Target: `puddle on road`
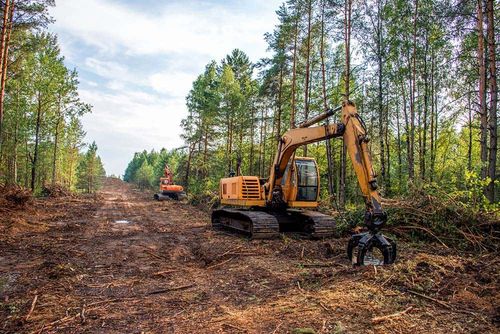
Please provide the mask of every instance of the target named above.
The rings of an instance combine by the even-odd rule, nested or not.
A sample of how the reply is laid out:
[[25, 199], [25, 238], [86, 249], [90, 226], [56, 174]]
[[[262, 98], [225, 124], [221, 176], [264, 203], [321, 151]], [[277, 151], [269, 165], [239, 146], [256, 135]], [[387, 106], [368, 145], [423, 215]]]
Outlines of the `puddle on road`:
[[114, 223], [119, 224], [130, 224], [131, 222], [127, 220], [115, 220]]

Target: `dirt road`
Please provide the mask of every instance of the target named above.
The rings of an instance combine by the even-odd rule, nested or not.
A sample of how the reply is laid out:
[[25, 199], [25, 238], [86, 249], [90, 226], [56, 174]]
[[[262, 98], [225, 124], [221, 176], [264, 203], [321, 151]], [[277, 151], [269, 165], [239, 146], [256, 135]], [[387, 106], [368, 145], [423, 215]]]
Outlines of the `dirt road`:
[[208, 214], [187, 204], [172, 201], [154, 202], [149, 194], [141, 193], [118, 179], [108, 179], [102, 191], [95, 197], [37, 200], [34, 206], [24, 211], [2, 210], [0, 224], [0, 332], [7, 333], [311, 333], [398, 333], [498, 332], [499, 264], [494, 256], [473, 258], [456, 254], [450, 250], [428, 245], [418, 247], [400, 243], [401, 256], [396, 266], [353, 268], [344, 257], [346, 239], [314, 241], [285, 236], [278, 240], [251, 240], [210, 230]]

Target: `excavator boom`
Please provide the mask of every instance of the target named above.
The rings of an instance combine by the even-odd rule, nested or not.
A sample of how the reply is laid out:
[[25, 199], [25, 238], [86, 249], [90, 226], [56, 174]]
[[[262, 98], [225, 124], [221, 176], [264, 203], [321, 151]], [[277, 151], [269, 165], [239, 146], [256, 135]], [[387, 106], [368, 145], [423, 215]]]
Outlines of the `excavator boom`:
[[385, 222], [386, 216], [381, 205], [381, 198], [377, 189], [378, 187], [376, 178], [377, 176], [374, 171], [368, 147], [368, 138], [365, 125], [352, 102], [346, 100], [342, 109], [342, 122], [345, 126], [345, 130], [343, 138], [357, 178], [360, 188], [365, 199], [366, 209], [365, 223], [368, 225], [375, 224], [379, 226]]
[[[342, 136], [345, 128], [343, 123], [321, 126], [305, 128], [297, 128], [287, 131], [282, 137], [279, 142], [278, 150], [275, 157], [273, 166], [270, 171], [269, 180], [265, 186], [267, 190], [271, 190], [275, 188], [276, 185], [280, 185], [288, 163], [298, 147], [331, 138]], [[267, 200], [272, 203], [273, 199], [273, 192], [269, 191], [267, 195]]]
[[[342, 137], [353, 166], [366, 205], [365, 224], [370, 232], [355, 235], [349, 244], [349, 255], [352, 259], [354, 247], [359, 247], [357, 262], [362, 265], [366, 254], [375, 248], [384, 252], [384, 263], [392, 263], [395, 258], [395, 244], [378, 232], [386, 221], [386, 215], [382, 208], [380, 195], [377, 189], [376, 175], [373, 168], [368, 146], [368, 138], [366, 128], [362, 119], [359, 115], [353, 102], [346, 100], [341, 107], [327, 111], [304, 122], [297, 128], [288, 130], [278, 142], [278, 148], [267, 180], [262, 186], [257, 176], [240, 176], [221, 179], [220, 196], [222, 204], [248, 208], [222, 209], [213, 211], [212, 220], [214, 226], [227, 226], [250, 234], [255, 237], [267, 237], [275, 235], [287, 226], [296, 226], [316, 237], [330, 236], [334, 234], [335, 223], [332, 217], [313, 211], [296, 211], [295, 207], [316, 207], [319, 188], [317, 165], [314, 159], [294, 157], [296, 150], [301, 146], [337, 137]], [[341, 108], [341, 122], [319, 126], [314, 125], [332, 115]], [[312, 187], [314, 196], [309, 192], [308, 187]], [[315, 167], [311, 168], [311, 162]]]
[[[382, 225], [385, 220], [385, 214], [381, 206], [381, 199], [377, 189], [376, 175], [373, 169], [368, 146], [368, 138], [365, 125], [358, 113], [353, 102], [345, 100], [341, 107], [327, 111], [301, 124], [297, 128], [287, 131], [280, 140], [274, 163], [270, 171], [270, 176], [266, 186], [267, 200], [269, 204], [283, 203], [282, 195], [279, 190], [284, 173], [289, 162], [298, 147], [312, 143], [342, 136], [358, 180], [359, 185], [365, 199], [367, 213], [366, 218], [367, 225], [374, 224]], [[342, 110], [341, 115], [342, 122], [338, 123], [312, 127], [311, 126], [331, 116], [340, 109]]]

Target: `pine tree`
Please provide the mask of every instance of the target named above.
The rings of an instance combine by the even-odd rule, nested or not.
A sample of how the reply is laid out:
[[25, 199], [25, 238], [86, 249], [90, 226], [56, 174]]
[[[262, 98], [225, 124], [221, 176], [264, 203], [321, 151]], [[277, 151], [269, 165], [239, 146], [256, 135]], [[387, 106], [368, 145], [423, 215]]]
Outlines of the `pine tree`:
[[89, 147], [86, 153], [81, 156], [79, 164], [77, 168], [77, 187], [81, 190], [88, 193], [94, 193], [101, 187], [102, 183], [102, 179], [105, 175], [105, 171], [100, 157], [97, 154], [97, 146], [94, 141]]

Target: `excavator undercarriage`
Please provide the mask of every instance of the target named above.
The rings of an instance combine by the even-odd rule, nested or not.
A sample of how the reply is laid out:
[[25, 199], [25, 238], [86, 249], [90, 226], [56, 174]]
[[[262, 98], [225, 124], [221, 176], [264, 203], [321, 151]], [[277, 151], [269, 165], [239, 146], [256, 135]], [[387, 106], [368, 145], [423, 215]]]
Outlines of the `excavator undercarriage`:
[[282, 233], [286, 232], [295, 233], [313, 238], [321, 238], [334, 237], [336, 230], [336, 226], [334, 218], [330, 216], [316, 211], [293, 209], [289, 209], [281, 211], [267, 211], [251, 210], [243, 208], [220, 208], [212, 212], [212, 226], [217, 229], [223, 229], [237, 231], [246, 235], [254, 239], [270, 239], [278, 237]]

